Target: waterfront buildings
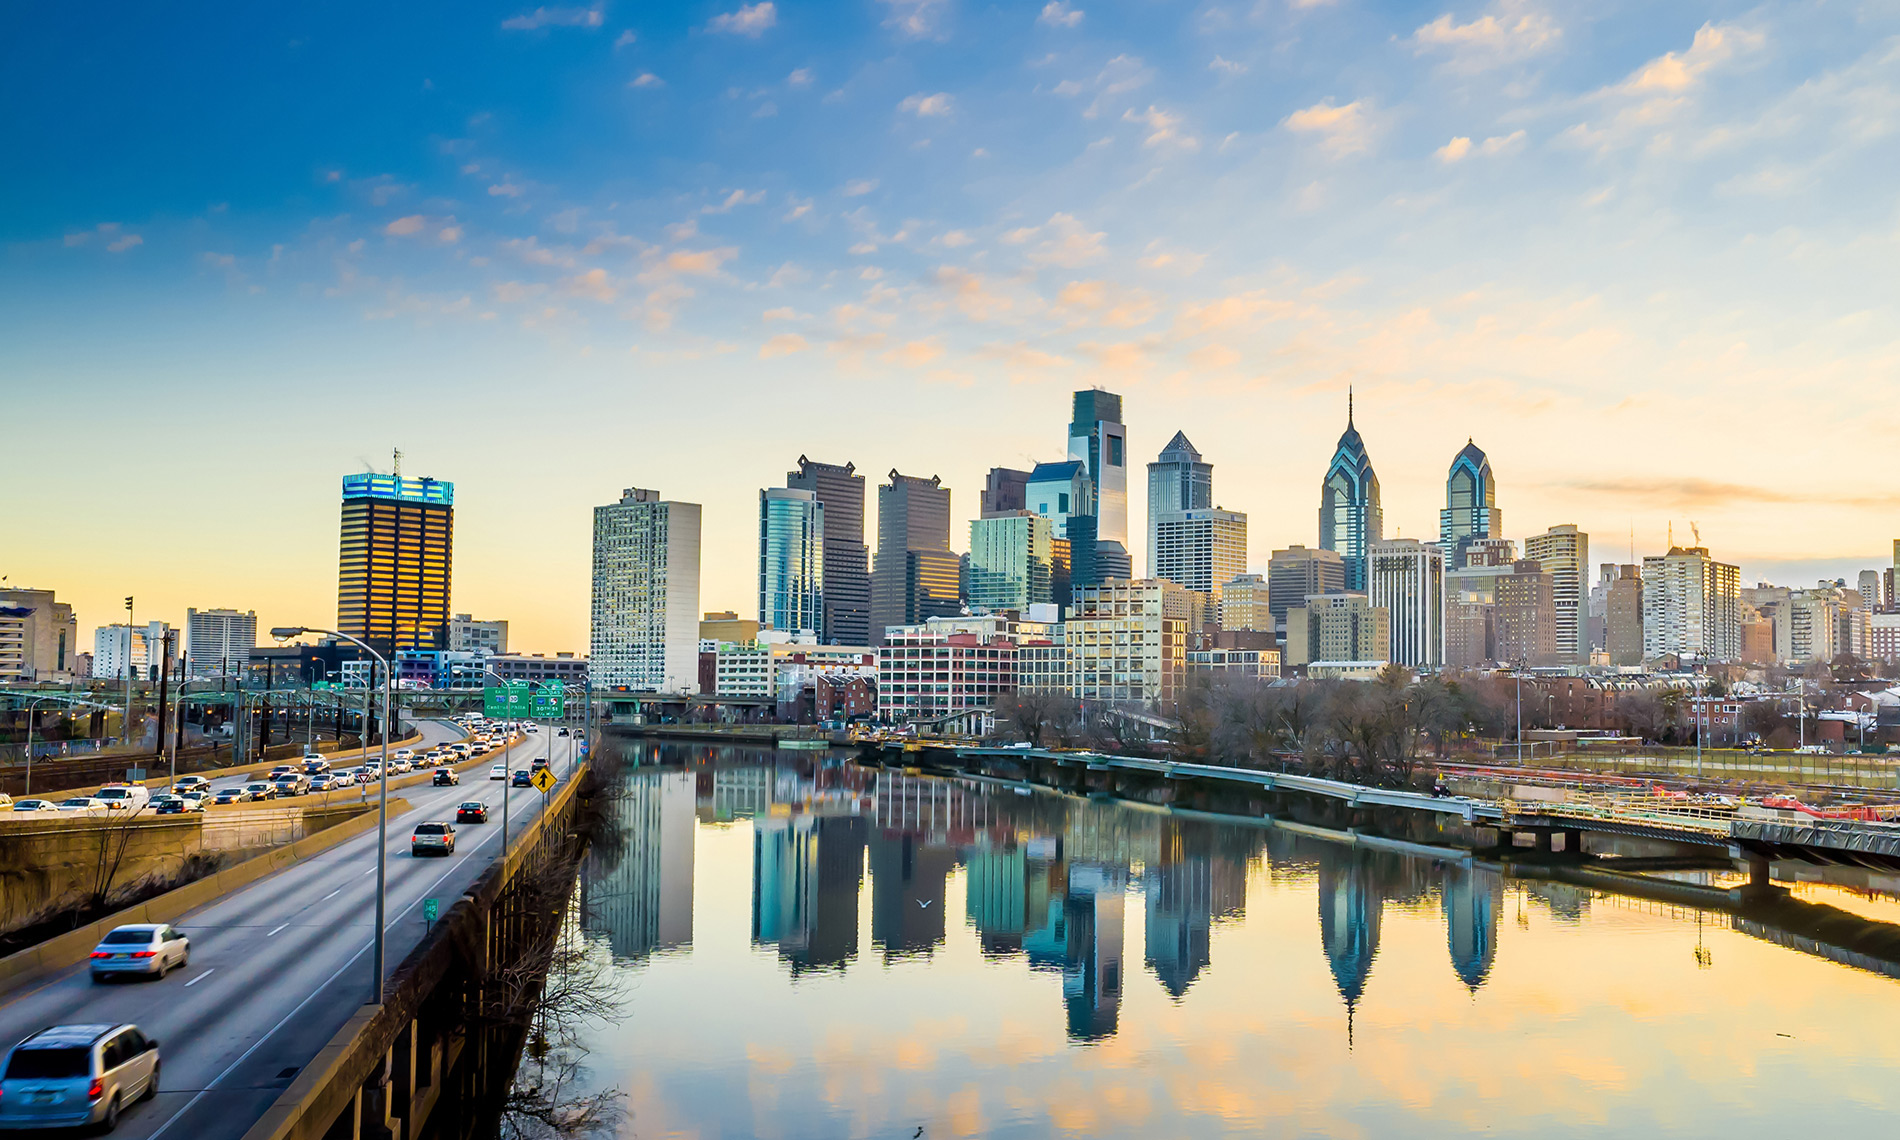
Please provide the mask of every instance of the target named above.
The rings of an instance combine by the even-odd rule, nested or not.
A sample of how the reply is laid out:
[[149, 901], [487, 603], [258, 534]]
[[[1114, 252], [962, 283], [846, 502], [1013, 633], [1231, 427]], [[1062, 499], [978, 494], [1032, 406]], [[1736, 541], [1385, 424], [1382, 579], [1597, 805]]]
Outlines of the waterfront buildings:
[[1616, 567], [1616, 576], [1610, 583], [1606, 596], [1606, 632], [1605, 649], [1613, 666], [1624, 667], [1641, 665], [1644, 652], [1644, 608], [1642, 570], [1637, 564], [1621, 564]]
[[1589, 536], [1572, 523], [1550, 527], [1545, 533], [1525, 538], [1524, 556], [1539, 562], [1551, 581], [1556, 624], [1555, 654], [1563, 663], [1587, 664], [1589, 645], [1585, 634], [1587, 569], [1589, 565]]
[[914, 624], [892, 626], [877, 653], [879, 719], [895, 723], [927, 724], [944, 731], [986, 731], [993, 723], [995, 702], [1016, 690], [1017, 637], [1011, 635], [1009, 619], [999, 617], [980, 624], [942, 616]]
[[1171, 581], [1189, 590], [1217, 599], [1224, 585], [1247, 570], [1247, 517], [1244, 513], [1207, 508], [1151, 514], [1155, 543], [1150, 576]]
[[1192, 601], [1180, 586], [1162, 579], [1112, 580], [1076, 589], [1076, 614], [1064, 624], [1064, 636], [1071, 661], [1075, 697], [1087, 701], [1158, 703], [1165, 707], [1175, 700], [1185, 679], [1187, 645], [1192, 626]]
[[81, 674], [78, 666], [81, 655], [75, 616], [69, 604], [57, 602], [54, 590], [0, 588], [0, 684], [47, 680], [70, 680]]
[[980, 498], [980, 513], [986, 515], [1026, 509], [1027, 487], [1032, 473], [1000, 466], [991, 468], [986, 477], [985, 485]]
[[1177, 431], [1169, 443], [1160, 453], [1157, 461], [1149, 464], [1147, 554], [1150, 577], [1173, 577], [1160, 570], [1160, 526], [1163, 520], [1178, 513], [1205, 510], [1214, 507], [1212, 495], [1212, 465], [1205, 462], [1183, 432]]
[[1117, 544], [1125, 554], [1128, 540], [1127, 508], [1126, 442], [1121, 397], [1098, 388], [1074, 392], [1073, 413], [1068, 433], [1068, 458], [1085, 463], [1091, 481], [1097, 523], [1092, 537], [1098, 545]]
[[487, 655], [506, 654], [508, 650], [508, 622], [504, 620], [478, 620], [465, 613], [451, 616], [448, 627], [448, 648], [452, 651]]
[[935, 475], [927, 479], [904, 475], [893, 469], [889, 474], [890, 483], [878, 487], [878, 551], [871, 582], [871, 644], [882, 644], [886, 627], [916, 623], [934, 616], [953, 614], [961, 607], [959, 557], [949, 548], [950, 492]]
[[1410, 538], [1377, 541], [1369, 546], [1369, 605], [1387, 612], [1389, 648], [1378, 656], [1416, 670], [1435, 670], [1443, 666], [1445, 658], [1444, 621], [1445, 583], [1444, 553], [1438, 548]]
[[1367, 588], [1367, 555], [1371, 544], [1383, 538], [1383, 521], [1379, 484], [1363, 442], [1353, 422], [1350, 394], [1348, 425], [1339, 440], [1322, 485], [1319, 519], [1319, 547], [1339, 553], [1344, 565], [1345, 589], [1360, 592]]
[[408, 479], [396, 474], [362, 473], [343, 478], [337, 630], [346, 635], [357, 637], [388, 657], [400, 649], [446, 649], [451, 589], [454, 484], [430, 478]]
[[1269, 561], [1268, 576], [1269, 609], [1276, 627], [1284, 628], [1288, 610], [1303, 603], [1310, 595], [1345, 592], [1346, 574], [1343, 558], [1337, 551], [1323, 548], [1311, 549], [1295, 544], [1287, 549], [1273, 551]]
[[1281, 653], [1274, 649], [1215, 649], [1188, 650], [1185, 656], [1185, 669], [1188, 676], [1199, 675], [1269, 681], [1276, 679], [1281, 675]]
[[1556, 663], [1560, 657], [1558, 636], [1559, 624], [1556, 607], [1555, 580], [1536, 559], [1522, 559], [1513, 564], [1510, 572], [1493, 578], [1493, 647], [1491, 661], [1512, 666], [1546, 666]]
[[1027, 510], [1014, 510], [1003, 513], [991, 513], [970, 522], [969, 543], [968, 604], [977, 611], [1026, 611], [1032, 606], [1060, 601], [1067, 604], [1068, 598], [1057, 599], [1054, 592], [1055, 544], [1050, 519]]
[[252, 651], [257, 647], [255, 611], [240, 612], [233, 609], [200, 610], [188, 607], [186, 627], [186, 654], [188, 675], [194, 678], [210, 678], [242, 674]]
[[794, 488], [774, 488], [760, 491], [758, 596], [761, 628], [820, 637], [824, 626], [824, 507], [813, 491]]
[[821, 673], [869, 674], [875, 680], [879, 654], [876, 647], [821, 645], [809, 639], [797, 640], [775, 631], [765, 631], [755, 641], [719, 644], [716, 649], [715, 692], [721, 696], [780, 698], [790, 670], [798, 670], [806, 677]]
[[1652, 660], [1666, 656], [1699, 662], [1735, 661], [1740, 655], [1740, 592], [1738, 567], [1712, 560], [1706, 548], [1672, 546], [1666, 555], [1645, 557], [1642, 568], [1644, 660]]
[[1371, 606], [1365, 593], [1346, 593], [1310, 596], [1303, 605], [1289, 609], [1283, 665], [1287, 667], [1320, 663], [1361, 663], [1374, 667], [1384, 664], [1391, 645], [1389, 617], [1385, 609]]
[[1440, 545], [1452, 569], [1462, 566], [1464, 550], [1472, 539], [1501, 537], [1502, 513], [1495, 505], [1495, 480], [1486, 454], [1468, 438], [1467, 445], [1454, 457], [1446, 480], [1446, 506], [1440, 512]]
[[590, 650], [594, 681], [597, 687], [686, 694], [696, 691], [702, 510], [699, 504], [660, 500], [656, 491], [630, 487], [617, 503], [595, 507], [594, 520]]
[[872, 636], [869, 556], [864, 533], [865, 479], [856, 473], [854, 464], [836, 465], [816, 462], [800, 455], [796, 471], [787, 472], [787, 487], [813, 492], [824, 513], [822, 577], [824, 589], [821, 640], [850, 645], [870, 644]]
[[1274, 616], [1271, 611], [1271, 589], [1267, 578], [1257, 574], [1237, 574], [1221, 587], [1219, 597], [1219, 621], [1224, 630], [1260, 631], [1270, 633], [1275, 630]]

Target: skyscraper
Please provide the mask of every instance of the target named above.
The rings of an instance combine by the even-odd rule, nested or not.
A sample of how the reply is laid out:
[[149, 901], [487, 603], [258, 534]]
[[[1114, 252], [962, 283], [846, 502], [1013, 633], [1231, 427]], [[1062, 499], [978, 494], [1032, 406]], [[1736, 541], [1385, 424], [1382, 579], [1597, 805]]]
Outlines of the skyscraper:
[[388, 656], [397, 650], [446, 649], [450, 606], [454, 485], [430, 478], [408, 479], [395, 475], [368, 473], [346, 476], [342, 482], [338, 631], [361, 639]]
[[595, 686], [647, 692], [693, 693], [698, 687], [699, 582], [702, 514], [700, 504], [659, 500], [655, 491], [630, 487], [617, 503], [594, 508], [590, 677]]
[[226, 675], [243, 676], [252, 651], [256, 647], [256, 616], [254, 611], [239, 612], [232, 609], [200, 610], [188, 607], [186, 624], [187, 640], [186, 654], [188, 675], [195, 678], [208, 678]]
[[1441, 512], [1440, 546], [1445, 552], [1451, 569], [1462, 568], [1464, 551], [1472, 538], [1500, 538], [1502, 530], [1502, 513], [1495, 505], [1495, 485], [1490, 465], [1484, 452], [1468, 438], [1468, 443], [1455, 457], [1450, 467], [1446, 484], [1446, 506]]
[[1512, 572], [1493, 578], [1494, 614], [1494, 658], [1500, 663], [1520, 666], [1553, 664], [1560, 655], [1557, 636], [1558, 624], [1555, 601], [1554, 576], [1546, 572], [1543, 564], [1533, 559], [1523, 559], [1514, 564]]
[[1346, 590], [1361, 591], [1367, 588], [1367, 555], [1369, 546], [1383, 537], [1379, 484], [1362, 440], [1353, 423], [1350, 393], [1348, 426], [1340, 438], [1322, 486], [1322, 497], [1319, 515], [1319, 547], [1339, 552], [1344, 563]]
[[1445, 578], [1444, 557], [1440, 548], [1408, 538], [1374, 542], [1369, 551], [1369, 604], [1374, 608], [1384, 608], [1388, 613], [1390, 648], [1385, 659], [1415, 669], [1438, 669], [1444, 664], [1444, 616]]
[[1086, 463], [1093, 489], [1097, 520], [1095, 539], [1098, 545], [1117, 543], [1125, 550], [1128, 538], [1127, 522], [1126, 444], [1120, 396], [1098, 389], [1074, 392], [1072, 421], [1069, 427], [1068, 457]]
[[787, 473], [787, 487], [812, 491], [824, 510], [823, 555], [824, 615], [820, 639], [832, 644], [867, 645], [871, 635], [869, 554], [864, 539], [865, 479], [855, 474], [855, 464], [837, 465], [813, 462], [801, 454], [797, 471]]
[[918, 623], [930, 617], [954, 614], [960, 609], [960, 563], [949, 542], [950, 492], [936, 475], [928, 479], [903, 475], [893, 469], [889, 474], [890, 482], [878, 488], [878, 550], [871, 583], [871, 627], [869, 644], [884, 644], [886, 626]]
[[1644, 612], [1642, 570], [1637, 564], [1622, 564], [1617, 567], [1606, 598], [1606, 631], [1605, 648], [1613, 666], [1633, 666], [1642, 664], [1644, 649]]
[[1270, 610], [1270, 588], [1266, 578], [1257, 574], [1241, 574], [1229, 580], [1221, 589], [1219, 603], [1219, 618], [1222, 629], [1273, 632], [1274, 618]]
[[1713, 561], [1705, 547], [1672, 547], [1665, 556], [1645, 556], [1642, 573], [1644, 660], [1670, 655], [1698, 661], [1724, 662], [1740, 657], [1740, 604], [1739, 567]]
[[825, 508], [812, 491], [792, 488], [775, 488], [760, 491], [759, 554], [759, 618], [762, 628], [816, 637], [823, 629]]
[[1272, 552], [1268, 573], [1269, 608], [1276, 627], [1284, 625], [1288, 609], [1305, 604], [1305, 599], [1312, 595], [1343, 592], [1345, 588], [1345, 568], [1341, 556], [1333, 550], [1307, 548], [1297, 543], [1289, 548]]
[[989, 470], [980, 500], [980, 514], [988, 515], [1025, 509], [1026, 485], [1031, 476], [1030, 472], [998, 466]]
[[1198, 593], [1217, 597], [1223, 586], [1247, 569], [1247, 517], [1244, 513], [1204, 508], [1151, 515], [1152, 538], [1156, 545], [1151, 555], [1152, 577], [1164, 579]]
[[1055, 601], [1052, 588], [1054, 549], [1052, 526], [1047, 518], [1025, 510], [989, 514], [970, 522], [969, 587], [968, 600], [972, 608], [993, 613], [1009, 610], [1023, 612], [1030, 606]]
[[1157, 537], [1159, 523], [1167, 514], [1212, 508], [1212, 465], [1203, 461], [1201, 455], [1181, 431], [1177, 431], [1156, 462], [1149, 463], [1147, 558], [1150, 577], [1170, 577], [1159, 569]]
[[1050, 519], [1055, 539], [1074, 540], [1069, 528], [1070, 519], [1075, 516], [1093, 516], [1095, 512], [1092, 482], [1086, 464], [1078, 459], [1037, 464], [1027, 479], [1022, 507]]
[[1586, 578], [1589, 561], [1589, 536], [1572, 523], [1550, 527], [1545, 533], [1525, 538], [1524, 557], [1538, 561], [1551, 580], [1555, 617], [1555, 652], [1564, 663], [1587, 663], [1589, 646], [1584, 634], [1586, 611]]

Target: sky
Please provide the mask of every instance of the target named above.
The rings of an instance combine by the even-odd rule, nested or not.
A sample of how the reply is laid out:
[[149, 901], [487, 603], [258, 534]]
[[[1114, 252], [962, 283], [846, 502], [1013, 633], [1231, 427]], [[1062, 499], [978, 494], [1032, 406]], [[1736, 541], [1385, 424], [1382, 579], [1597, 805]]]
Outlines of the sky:
[[0, 152], [8, 156], [0, 225], [0, 575], [74, 603], [84, 632], [118, 617], [129, 593], [144, 617], [182, 621], [186, 606], [257, 609], [261, 626], [334, 621], [340, 477], [392, 465], [457, 483], [454, 609], [512, 621], [512, 649], [585, 649], [591, 509], [635, 485], [706, 506], [702, 608], [756, 613], [756, 497], [805, 455], [881, 473], [940, 474], [953, 491], [953, 544], [963, 549], [986, 469], [1063, 457], [1071, 391], [1096, 384], [1123, 395], [1131, 459], [1131, 547], [1141, 571], [1146, 463], [1181, 429], [1214, 465], [1216, 503], [1250, 514], [1250, 564], [1316, 536], [1319, 483], [1354, 389], [1357, 421], [1383, 485], [1387, 535], [1435, 538], [1447, 465], [1469, 437], [1490, 454], [1510, 538], [1573, 522], [1591, 533], [1596, 561], [1626, 561], [1692, 535], [1753, 580], [1799, 585], [1891, 563], [1900, 500], [1888, 451], [1900, 424], [1899, 8], [1877, 3], [1368, 2], [1364, 0], [980, 4], [965, 0], [223, 6], [21, 9], [0, 52]]

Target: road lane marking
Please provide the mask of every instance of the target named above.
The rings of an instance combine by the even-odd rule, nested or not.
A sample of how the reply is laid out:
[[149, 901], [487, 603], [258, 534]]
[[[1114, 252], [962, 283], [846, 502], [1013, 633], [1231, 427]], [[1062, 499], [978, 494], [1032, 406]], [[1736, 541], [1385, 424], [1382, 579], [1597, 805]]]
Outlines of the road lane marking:
[[215, 968], [210, 968], [185, 983], [186, 988], [192, 986], [215, 972]]
[[329, 901], [327, 900], [334, 897], [341, 892], [342, 888], [338, 888], [338, 890], [332, 892], [319, 901]]
[[269, 931], [265, 937], [271, 937], [287, 928], [290, 924], [287, 922]]

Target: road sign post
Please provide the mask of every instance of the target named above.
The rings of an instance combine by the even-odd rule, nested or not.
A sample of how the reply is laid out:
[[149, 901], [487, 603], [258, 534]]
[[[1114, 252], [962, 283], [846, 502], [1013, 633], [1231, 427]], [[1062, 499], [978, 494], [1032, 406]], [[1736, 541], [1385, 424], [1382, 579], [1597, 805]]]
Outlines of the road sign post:
[[427, 929], [432, 930], [433, 923], [439, 918], [439, 901], [436, 897], [424, 898], [423, 905], [423, 915]]

